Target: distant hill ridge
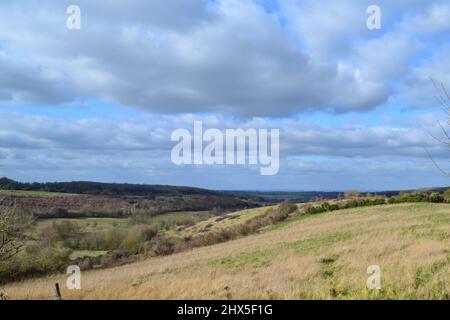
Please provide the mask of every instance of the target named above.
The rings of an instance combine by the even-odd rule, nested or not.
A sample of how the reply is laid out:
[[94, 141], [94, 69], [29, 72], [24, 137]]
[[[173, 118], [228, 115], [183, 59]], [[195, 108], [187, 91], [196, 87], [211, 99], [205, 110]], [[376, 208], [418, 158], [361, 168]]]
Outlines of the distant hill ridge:
[[[23, 183], [4, 177], [0, 179], [0, 190], [11, 190], [40, 191], [64, 193], [71, 193], [95, 195], [122, 196], [140, 196], [147, 197], [160, 196], [207, 195], [244, 198], [252, 198], [257, 201], [269, 203], [277, 203], [287, 199], [298, 202], [305, 202], [319, 198], [326, 199], [333, 199], [343, 194], [343, 192], [333, 191], [234, 191], [230, 190], [226, 191], [218, 191], [186, 186], [157, 185], [143, 184], [115, 183], [107, 183], [84, 181], [63, 182], [29, 183]], [[449, 187], [438, 187], [434, 188], [424, 188], [413, 190], [396, 190], [372, 192], [372, 194], [377, 195], [393, 196], [403, 192], [436, 192], [443, 193]]]
[[83, 181], [64, 182], [26, 183], [19, 182], [5, 177], [0, 178], [0, 189], [7, 190], [45, 191], [49, 192], [72, 193], [98, 195], [123, 196], [166, 196], [189, 195], [221, 195], [222, 193], [215, 191], [200, 188], [180, 186], [160, 185], [135, 184], [121, 183], [107, 183]]

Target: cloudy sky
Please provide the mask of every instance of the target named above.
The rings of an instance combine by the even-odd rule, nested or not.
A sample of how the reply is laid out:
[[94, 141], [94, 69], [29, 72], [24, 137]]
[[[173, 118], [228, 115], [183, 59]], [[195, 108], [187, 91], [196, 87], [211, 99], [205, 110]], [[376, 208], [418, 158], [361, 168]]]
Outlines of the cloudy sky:
[[[157, 0], [103, 1], [83, 0], [73, 1], [26, 0], [0, 2], [0, 175], [23, 181], [65, 181], [80, 180], [187, 185], [218, 189], [283, 190], [385, 190], [449, 185], [449, 180], [435, 166], [426, 151], [443, 167], [447, 168], [450, 150], [430, 136], [442, 136], [437, 121], [446, 124], [446, 115], [436, 98], [440, 94], [429, 78], [450, 87], [450, 3], [446, 1], [401, 0], [393, 1], [369, 0], [318, 1], [314, 0]], [[177, 166], [170, 161], [170, 152], [174, 144], [169, 137], [175, 128], [192, 129], [194, 120], [202, 120], [206, 128], [280, 128], [280, 170], [276, 176], [261, 176], [258, 166]], [[382, 30], [368, 30], [366, 7], [374, 3], [381, 8]], [[81, 30], [68, 30], [66, 9], [71, 3], [81, 7]]]

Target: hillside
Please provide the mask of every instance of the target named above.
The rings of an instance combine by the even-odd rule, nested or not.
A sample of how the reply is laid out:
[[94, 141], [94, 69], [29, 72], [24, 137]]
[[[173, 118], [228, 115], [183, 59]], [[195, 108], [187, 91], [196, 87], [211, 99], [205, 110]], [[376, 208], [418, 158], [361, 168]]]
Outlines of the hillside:
[[134, 214], [156, 215], [170, 212], [216, 210], [234, 210], [260, 206], [264, 201], [254, 196], [236, 195], [210, 190], [186, 187], [154, 185], [120, 184], [110, 183], [84, 182], [23, 183], [6, 178], [0, 178], [0, 201], [2, 205], [14, 206], [39, 218], [111, 217], [115, 218], [128, 217]]
[[[391, 298], [408, 299], [425, 298], [450, 299], [449, 277], [450, 273], [450, 206], [446, 204], [419, 203], [415, 204], [399, 204], [341, 210], [327, 213], [294, 217], [266, 229], [260, 233], [213, 246], [199, 248], [165, 257], [160, 257], [110, 269], [87, 271], [82, 274], [82, 290], [69, 292], [63, 285], [62, 292], [63, 298], [102, 299], [122, 298], [127, 299], [253, 299], [273, 298], [278, 299], [363, 299], [372, 298], [387, 299]], [[1, 288], [12, 298], [52, 298], [54, 282], [65, 283], [65, 275], [10, 284]], [[379, 265], [382, 273], [381, 291], [366, 290], [367, 268], [371, 265]]]
[[118, 196], [144, 196], [148, 197], [155, 196], [169, 196], [192, 195], [220, 195], [220, 193], [215, 191], [191, 187], [178, 186], [160, 185], [133, 184], [123, 183], [105, 183], [85, 181], [62, 182], [30, 183], [22, 183], [4, 177], [0, 179], [0, 189], [7, 190], [45, 191], [46, 192], [69, 193]]

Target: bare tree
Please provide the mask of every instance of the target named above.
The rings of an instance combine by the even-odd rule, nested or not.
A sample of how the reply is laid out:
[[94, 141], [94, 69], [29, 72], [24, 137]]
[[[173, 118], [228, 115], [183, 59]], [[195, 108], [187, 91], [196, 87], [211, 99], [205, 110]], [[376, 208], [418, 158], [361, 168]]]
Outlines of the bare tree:
[[5, 205], [3, 200], [0, 199], [0, 263], [5, 262], [17, 254], [24, 245], [25, 237], [24, 231], [31, 221], [30, 217], [22, 213], [13, 206]]
[[[437, 94], [435, 97], [439, 104], [442, 110], [446, 113], [447, 119], [447, 125], [450, 125], [450, 96], [446, 88], [442, 82], [436, 82], [433, 78], [429, 77], [432, 83], [436, 90]], [[438, 121], [437, 123], [442, 133], [442, 138], [430, 133], [429, 134], [432, 138], [450, 148], [450, 135], [446, 129], [442, 122]], [[429, 157], [436, 167], [446, 176], [450, 176], [450, 173], [445, 170], [435, 161], [430, 152], [427, 149], [426, 151]]]

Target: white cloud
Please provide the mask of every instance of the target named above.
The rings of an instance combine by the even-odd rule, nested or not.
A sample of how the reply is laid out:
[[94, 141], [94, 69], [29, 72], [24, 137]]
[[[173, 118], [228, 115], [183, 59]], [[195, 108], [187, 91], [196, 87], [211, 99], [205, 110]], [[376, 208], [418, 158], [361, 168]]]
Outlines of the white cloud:
[[[1, 67], [4, 72], [0, 76], [3, 87], [0, 97], [4, 103], [28, 103], [51, 104], [69, 103], [81, 98], [109, 100], [125, 106], [137, 107], [153, 112], [169, 113], [190, 112], [221, 112], [252, 116], [283, 116], [309, 110], [330, 110], [340, 112], [368, 110], [383, 104], [395, 93], [390, 83], [402, 80], [407, 72], [415, 49], [409, 41], [413, 28], [397, 28], [387, 14], [386, 23], [393, 26], [377, 39], [365, 28], [365, 2], [351, 1], [343, 3], [329, 2], [319, 5], [314, 1], [280, 1], [280, 10], [269, 13], [253, 1], [227, 0], [213, 4], [207, 1], [177, 1], [169, 5], [164, 1], [141, 2], [137, 1], [127, 4], [126, 10], [116, 1], [105, 4], [89, 1], [78, 1], [82, 11], [83, 26], [80, 31], [66, 31], [64, 3], [28, 1], [14, 4], [2, 3], [0, 9], [3, 18], [0, 23]], [[400, 8], [381, 1], [383, 12]], [[435, 22], [431, 30], [442, 30], [447, 25]], [[428, 26], [428, 18], [423, 17], [420, 24]], [[430, 9], [433, 16], [443, 17], [434, 10]], [[279, 22], [283, 18], [287, 21], [285, 26]]]

